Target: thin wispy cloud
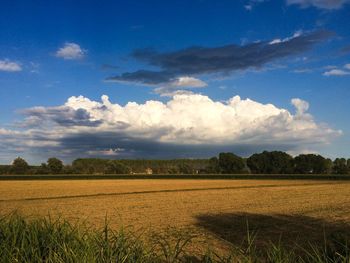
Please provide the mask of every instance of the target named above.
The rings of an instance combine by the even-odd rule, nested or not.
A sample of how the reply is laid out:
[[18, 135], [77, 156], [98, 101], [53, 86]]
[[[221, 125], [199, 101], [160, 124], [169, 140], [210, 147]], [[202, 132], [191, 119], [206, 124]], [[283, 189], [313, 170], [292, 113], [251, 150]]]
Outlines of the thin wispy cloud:
[[312, 73], [313, 71], [312, 69], [308, 68], [302, 68], [298, 69], [294, 69], [293, 72], [294, 73], [302, 74], [307, 73]]
[[68, 60], [74, 60], [81, 59], [86, 55], [87, 51], [81, 48], [78, 44], [69, 42], [66, 42], [63, 47], [59, 48], [55, 53], [56, 57], [62, 58]]
[[287, 0], [287, 4], [290, 5], [298, 5], [302, 8], [314, 7], [322, 9], [331, 10], [339, 9], [343, 7], [346, 4], [350, 2], [350, 0]]
[[278, 39], [274, 39], [268, 43], [271, 45], [280, 44], [280, 43], [287, 42], [295, 38], [296, 38], [300, 37], [303, 33], [302, 30], [299, 30], [295, 32], [291, 37], [287, 37], [283, 39], [277, 38]]
[[327, 71], [322, 74], [325, 76], [341, 76], [350, 75], [350, 72], [348, 71], [347, 71], [340, 69], [334, 69]]
[[327, 71], [322, 74], [325, 76], [345, 76], [350, 75], [350, 63], [346, 64], [341, 68], [338, 68], [334, 66], [331, 67], [330, 70]]
[[252, 4], [247, 4], [245, 6], [244, 4], [244, 8], [248, 11], [251, 11], [253, 8]]
[[349, 45], [342, 47], [339, 51], [339, 52], [341, 55], [345, 55], [350, 54], [350, 45]]

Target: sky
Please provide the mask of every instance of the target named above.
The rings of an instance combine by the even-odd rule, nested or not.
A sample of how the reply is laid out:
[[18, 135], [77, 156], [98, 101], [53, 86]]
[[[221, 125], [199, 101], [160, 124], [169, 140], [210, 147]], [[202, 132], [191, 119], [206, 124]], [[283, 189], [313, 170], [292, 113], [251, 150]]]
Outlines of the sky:
[[7, 164], [19, 155], [35, 165], [55, 156], [68, 163], [79, 157], [121, 158], [208, 158], [226, 150], [245, 157], [264, 150], [282, 150], [294, 155], [302, 153], [316, 153], [331, 158], [341, 157], [350, 158], [350, 0], [258, 0], [216, 1], [212, 0], [146, 1], [11, 1], [3, 0], [0, 4], [0, 163]]

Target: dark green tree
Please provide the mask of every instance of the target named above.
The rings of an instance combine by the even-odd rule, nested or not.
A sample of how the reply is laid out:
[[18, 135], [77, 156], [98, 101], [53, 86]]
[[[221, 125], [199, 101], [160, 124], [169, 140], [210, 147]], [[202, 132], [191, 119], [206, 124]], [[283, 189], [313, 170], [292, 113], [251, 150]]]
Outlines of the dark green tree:
[[29, 170], [29, 166], [27, 162], [23, 159], [19, 157], [18, 157], [13, 161], [11, 169], [12, 173], [17, 174], [24, 174], [28, 172]]
[[240, 157], [232, 153], [221, 153], [220, 152], [218, 162], [219, 160], [219, 165], [221, 173], [226, 174], [238, 173], [242, 173], [244, 168], [245, 168], [245, 164], [243, 158]]
[[12, 165], [0, 165], [0, 174], [2, 175], [6, 174], [10, 174], [11, 172]]
[[46, 163], [41, 163], [40, 167], [38, 169], [38, 174], [49, 174], [50, 172], [48, 167]]
[[295, 169], [295, 173], [306, 174], [312, 173], [313, 174], [324, 174], [328, 172], [329, 170], [329, 161], [320, 155], [312, 154], [301, 154], [294, 158]]
[[105, 172], [105, 168], [108, 161], [109, 160], [104, 159], [92, 158], [88, 158], [84, 159], [80, 158], [81, 159], [77, 159], [72, 162], [72, 169], [76, 172], [74, 173], [85, 174], [102, 174]]
[[193, 168], [189, 163], [184, 162], [182, 163], [181, 163], [177, 166], [179, 166], [179, 173], [182, 174], [192, 174], [194, 173], [194, 169]]
[[62, 161], [56, 158], [52, 157], [47, 160], [47, 166], [50, 172], [50, 173], [54, 174], [58, 174], [62, 172], [64, 166]]
[[206, 168], [206, 172], [209, 173], [218, 174], [220, 173], [220, 169], [219, 160], [217, 157], [213, 157], [209, 159], [209, 163], [207, 167]]
[[65, 174], [72, 174], [76, 173], [72, 166], [70, 165], [65, 165], [63, 168], [62, 173]]
[[293, 173], [294, 170], [293, 157], [286, 153], [281, 151], [273, 151], [271, 152], [265, 151], [261, 153], [254, 154], [247, 159], [247, 164], [250, 169], [252, 173], [261, 174], [286, 174]]
[[347, 174], [348, 171], [347, 162], [345, 158], [336, 158], [333, 163], [333, 172], [337, 174]]
[[327, 174], [331, 174], [333, 171], [333, 161], [329, 158], [327, 158], [326, 161], [326, 169], [325, 173]]
[[130, 167], [127, 166], [120, 162], [116, 160], [109, 160], [106, 164], [104, 173], [107, 174], [129, 174], [131, 171]]

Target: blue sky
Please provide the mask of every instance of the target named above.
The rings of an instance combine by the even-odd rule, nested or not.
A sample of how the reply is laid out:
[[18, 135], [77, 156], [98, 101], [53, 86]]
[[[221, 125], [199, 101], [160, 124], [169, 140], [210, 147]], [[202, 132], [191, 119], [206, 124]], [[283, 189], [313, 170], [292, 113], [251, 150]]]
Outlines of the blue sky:
[[[209, 157], [223, 150], [229, 150], [245, 156], [264, 149], [286, 150], [292, 154], [303, 152], [317, 152], [332, 158], [339, 156], [350, 158], [349, 86], [350, 80], [350, 3], [346, 0], [297, 0], [271, 1], [265, 0], [231, 1], [192, 0], [187, 1], [80, 1], [2, 1], [0, 11], [0, 145], [0, 163], [7, 163], [17, 156], [22, 156], [35, 163], [43, 162], [48, 156], [56, 155], [68, 162], [77, 157], [150, 158]], [[231, 104], [227, 101], [238, 95], [241, 99]], [[101, 95], [106, 95], [110, 98], [101, 103]]]

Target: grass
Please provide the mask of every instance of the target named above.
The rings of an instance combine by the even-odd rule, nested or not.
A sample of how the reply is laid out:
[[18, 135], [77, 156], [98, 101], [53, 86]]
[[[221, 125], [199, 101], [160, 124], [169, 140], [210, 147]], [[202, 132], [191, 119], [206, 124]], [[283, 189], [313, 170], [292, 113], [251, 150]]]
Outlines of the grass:
[[209, 249], [201, 255], [194, 255], [187, 252], [187, 247], [196, 241], [196, 236], [190, 233], [179, 232], [174, 229], [152, 235], [149, 242], [143, 242], [141, 238], [123, 229], [116, 231], [110, 228], [107, 222], [101, 229], [90, 228], [83, 224], [73, 224], [65, 220], [46, 217], [29, 220], [18, 214], [14, 213], [0, 218], [0, 262], [126, 262], [147, 262], [223, 262], [227, 263], [232, 262], [272, 262], [280, 263], [297, 262], [303, 263], [312, 262], [319, 263], [323, 262], [336, 263], [350, 262], [350, 254], [349, 237], [344, 235], [337, 235], [325, 240], [323, 245], [317, 244], [311, 244], [301, 247], [297, 250], [284, 247], [281, 243], [270, 243], [262, 248], [256, 245], [257, 232], [249, 230], [249, 221], [247, 221], [247, 235], [244, 243], [239, 246], [232, 246], [230, 250], [226, 255], [220, 254], [214, 249]]
[[152, 262], [153, 258], [153, 254], [144, 248], [143, 244], [137, 239], [127, 235], [122, 231], [115, 232], [106, 226], [99, 231], [72, 224], [67, 221], [58, 219], [44, 218], [28, 221], [15, 213], [0, 220], [0, 261], [3, 262]]

